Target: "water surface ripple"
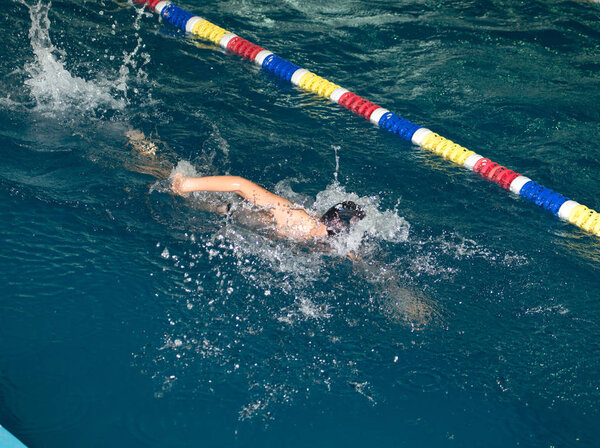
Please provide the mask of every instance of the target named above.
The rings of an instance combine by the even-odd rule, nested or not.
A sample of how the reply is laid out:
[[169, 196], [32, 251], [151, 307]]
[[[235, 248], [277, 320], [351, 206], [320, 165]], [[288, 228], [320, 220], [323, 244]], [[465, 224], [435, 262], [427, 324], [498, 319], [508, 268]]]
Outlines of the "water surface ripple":
[[[288, 85], [226, 51], [186, 36], [130, 3], [102, 0], [96, 2], [7, 0], [0, 21], [5, 43], [0, 50], [0, 202], [2, 246], [0, 259], [0, 423], [31, 447], [336, 446], [593, 446], [598, 437], [600, 241], [487, 182], [372, 126], [341, 108]], [[598, 4], [576, 1], [474, 1], [252, 0], [203, 2], [186, 0], [178, 4], [400, 114], [586, 205], [599, 209], [600, 27]], [[203, 194], [183, 199], [169, 195], [165, 183], [147, 174], [149, 161], [126, 145], [125, 131], [136, 128], [157, 140], [160, 155], [178, 169], [203, 175], [228, 173], [245, 176], [319, 214], [341, 199], [357, 201], [369, 212], [360, 229], [337, 240], [328, 250], [273, 238], [269, 230], [202, 211]], [[343, 255], [352, 249], [362, 256], [353, 262]]]

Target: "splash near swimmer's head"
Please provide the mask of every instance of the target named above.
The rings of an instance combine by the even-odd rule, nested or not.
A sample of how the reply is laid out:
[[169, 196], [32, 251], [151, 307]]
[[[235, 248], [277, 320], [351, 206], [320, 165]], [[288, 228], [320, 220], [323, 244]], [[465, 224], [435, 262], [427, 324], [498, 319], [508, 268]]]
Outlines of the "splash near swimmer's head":
[[326, 225], [328, 235], [332, 236], [344, 231], [348, 231], [353, 224], [363, 219], [366, 215], [362, 208], [353, 202], [351, 201], [345, 201], [337, 204], [330, 208], [320, 219], [322, 223]]

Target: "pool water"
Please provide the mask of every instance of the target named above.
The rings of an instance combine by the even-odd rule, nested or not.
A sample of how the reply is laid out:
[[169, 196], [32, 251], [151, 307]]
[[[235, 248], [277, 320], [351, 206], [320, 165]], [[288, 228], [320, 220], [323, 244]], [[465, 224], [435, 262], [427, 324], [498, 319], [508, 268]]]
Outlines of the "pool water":
[[[0, 19], [4, 44], [0, 50], [0, 198], [2, 247], [0, 261], [0, 423], [30, 447], [138, 447], [257, 446], [588, 447], [597, 444], [600, 394], [600, 240], [465, 170], [377, 128], [336, 105], [289, 85], [234, 55], [186, 35], [129, 2], [7, 0]], [[483, 1], [249, 0], [204, 2], [184, 0], [176, 4], [207, 19], [581, 203], [599, 210], [600, 6], [578, 1]], [[189, 173], [242, 175], [320, 214], [339, 200], [354, 200], [368, 211], [359, 228], [323, 248], [276, 238], [267, 230], [202, 210], [204, 195], [170, 196], [167, 181], [145, 174], [152, 161], [128, 146], [125, 131], [138, 128], [157, 142], [161, 159]], [[361, 256], [353, 262], [344, 255], [350, 250]]]

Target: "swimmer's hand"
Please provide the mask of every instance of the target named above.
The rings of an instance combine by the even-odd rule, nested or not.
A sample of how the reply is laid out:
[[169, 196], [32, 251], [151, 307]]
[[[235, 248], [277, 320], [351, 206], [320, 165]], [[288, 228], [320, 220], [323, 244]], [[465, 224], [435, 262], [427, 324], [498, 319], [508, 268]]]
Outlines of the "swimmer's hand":
[[186, 189], [186, 182], [187, 178], [181, 173], [175, 173], [171, 180], [171, 188], [174, 193], [178, 195], [183, 195], [189, 192], [191, 190]]

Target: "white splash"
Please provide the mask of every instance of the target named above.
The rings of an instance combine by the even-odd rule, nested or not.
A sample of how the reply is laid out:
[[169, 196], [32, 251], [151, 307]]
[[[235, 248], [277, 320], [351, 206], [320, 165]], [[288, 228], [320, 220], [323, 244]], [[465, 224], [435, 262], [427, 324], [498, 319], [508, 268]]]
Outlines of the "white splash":
[[173, 170], [170, 177], [171, 179], [177, 172], [187, 177], [196, 177], [199, 175], [196, 169], [189, 161], [181, 160]]
[[345, 188], [337, 182], [333, 182], [324, 190], [318, 193], [313, 207], [316, 213], [323, 214], [333, 205], [344, 201], [353, 201], [365, 211], [366, 216], [352, 227], [349, 232], [341, 234], [331, 239], [331, 244], [336, 253], [343, 255], [357, 251], [368, 236], [379, 240], [397, 243], [408, 241], [410, 225], [404, 218], [399, 215], [397, 210], [380, 210], [379, 198], [375, 196], [371, 197], [361, 196], [347, 192]]
[[[122, 92], [126, 99], [127, 98], [129, 86], [128, 85], [132, 70], [138, 83], [148, 83], [148, 74], [141, 68], [150, 62], [150, 57], [148, 53], [141, 51], [145, 46], [141, 37], [136, 33], [137, 39], [135, 48], [131, 52], [123, 51], [123, 62], [119, 70], [119, 76], [114, 83], [116, 89]], [[144, 8], [139, 8], [133, 24], [134, 29], [139, 30], [140, 26], [139, 23], [144, 14]], [[134, 94], [139, 94], [138, 90], [134, 88]], [[141, 63], [137, 60], [140, 59]]]
[[127, 101], [123, 98], [116, 98], [110, 93], [115, 83], [104, 79], [93, 81], [74, 76], [66, 69], [64, 61], [67, 55], [64, 51], [55, 47], [49, 36], [50, 22], [48, 15], [51, 3], [44, 3], [40, 0], [37, 4], [30, 6], [23, 0], [18, 0], [28, 8], [31, 20], [29, 36], [35, 60], [26, 65], [25, 69], [29, 76], [25, 83], [36, 103], [36, 108], [43, 111], [62, 111], [75, 108], [84, 111], [103, 107], [120, 110], [125, 107]]

